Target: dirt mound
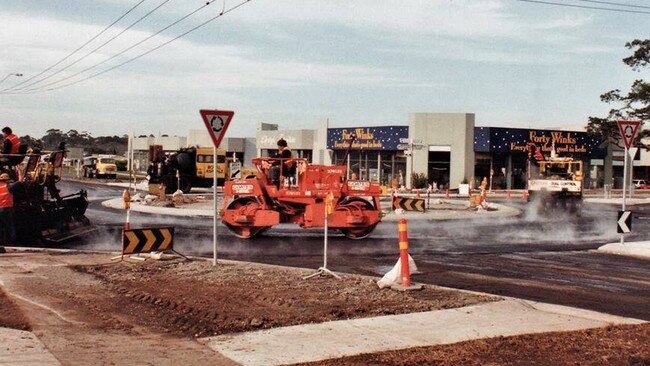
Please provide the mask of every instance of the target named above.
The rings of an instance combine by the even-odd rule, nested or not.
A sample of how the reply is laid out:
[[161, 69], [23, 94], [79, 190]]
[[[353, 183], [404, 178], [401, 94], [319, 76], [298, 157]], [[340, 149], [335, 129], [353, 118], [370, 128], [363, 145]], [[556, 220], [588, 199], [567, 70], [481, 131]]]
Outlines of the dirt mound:
[[185, 262], [175, 260], [105, 266], [74, 266], [74, 270], [95, 276], [107, 290], [115, 294], [107, 304], [134, 319], [141, 325], [163, 332], [177, 335], [199, 337], [283, 326], [334, 320], [423, 311], [459, 307], [498, 299], [493, 297], [479, 296], [427, 287], [423, 291], [403, 293], [378, 289], [374, 279], [346, 274], [341, 281], [329, 278], [302, 279], [306, 271], [270, 266], [234, 263], [220, 264], [215, 269], [207, 261]]
[[22, 312], [14, 302], [0, 288], [0, 327], [10, 328], [14, 329], [23, 330], [31, 330], [31, 326]]
[[356, 356], [306, 364], [302, 366], [385, 365], [416, 366], [423, 365], [437, 365], [441, 366], [462, 365], [626, 365], [644, 366], [650, 365], [650, 324], [627, 325], [570, 332], [555, 332], [542, 334], [492, 338], [431, 347], [425, 347]]

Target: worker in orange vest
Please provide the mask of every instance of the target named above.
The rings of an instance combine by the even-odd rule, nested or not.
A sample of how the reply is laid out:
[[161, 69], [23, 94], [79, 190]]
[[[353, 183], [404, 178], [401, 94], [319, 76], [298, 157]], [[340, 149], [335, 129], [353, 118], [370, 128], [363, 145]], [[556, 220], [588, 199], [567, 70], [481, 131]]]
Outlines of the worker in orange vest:
[[[22, 180], [22, 172], [18, 169], [18, 176], [19, 178], [17, 182], [11, 182], [9, 174], [5, 173], [0, 174], [0, 240], [1, 240], [0, 244], [11, 244], [15, 238], [14, 217], [14, 196], [19, 188]], [[0, 247], [1, 248], [0, 252], [4, 252], [4, 248]]]
[[2, 132], [4, 139], [2, 150], [2, 154], [18, 154], [21, 145], [19, 137], [15, 135], [10, 127], [3, 127]]

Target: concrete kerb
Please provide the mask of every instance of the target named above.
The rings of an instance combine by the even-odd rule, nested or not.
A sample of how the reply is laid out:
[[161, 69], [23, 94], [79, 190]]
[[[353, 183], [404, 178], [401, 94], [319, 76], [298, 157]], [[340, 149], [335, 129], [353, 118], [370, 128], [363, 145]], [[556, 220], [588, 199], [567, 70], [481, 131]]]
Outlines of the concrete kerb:
[[622, 245], [618, 242], [605, 244], [606, 245], [601, 246], [596, 250], [594, 252], [628, 256], [643, 259], [650, 259], [650, 241], [641, 241], [639, 242], [627, 242]]
[[[395, 221], [402, 217], [412, 220], [442, 220], [465, 219], [493, 217], [513, 217], [521, 214], [520, 210], [505, 205], [492, 203], [490, 204], [498, 209], [495, 211], [478, 211], [468, 210], [464, 211], [434, 210], [428, 210], [424, 213], [416, 212], [406, 212], [402, 215], [398, 215], [393, 211], [386, 213], [382, 220], [390, 222]], [[212, 218], [213, 214], [212, 209], [194, 209], [170, 207], [163, 207], [143, 205], [134, 201], [131, 205], [131, 211], [157, 215]], [[119, 210], [123, 210], [123, 202], [122, 198], [115, 198], [101, 202], [103, 207]], [[467, 201], [453, 200], [444, 200], [443, 202], [448, 204], [461, 206], [467, 204]]]

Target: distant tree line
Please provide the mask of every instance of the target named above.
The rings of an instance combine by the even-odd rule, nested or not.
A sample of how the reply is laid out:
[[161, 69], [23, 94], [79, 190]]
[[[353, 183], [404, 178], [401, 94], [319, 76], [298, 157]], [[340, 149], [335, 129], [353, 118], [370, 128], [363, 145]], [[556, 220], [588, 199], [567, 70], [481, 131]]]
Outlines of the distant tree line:
[[22, 142], [33, 148], [38, 148], [42, 150], [52, 150], [57, 148], [61, 142], [65, 142], [67, 148], [83, 148], [87, 153], [94, 154], [122, 154], [126, 151], [128, 143], [128, 135], [118, 136], [105, 136], [93, 137], [89, 132], [85, 131], [70, 130], [65, 133], [58, 129], [49, 129], [43, 137], [37, 138], [27, 135], [20, 137]]

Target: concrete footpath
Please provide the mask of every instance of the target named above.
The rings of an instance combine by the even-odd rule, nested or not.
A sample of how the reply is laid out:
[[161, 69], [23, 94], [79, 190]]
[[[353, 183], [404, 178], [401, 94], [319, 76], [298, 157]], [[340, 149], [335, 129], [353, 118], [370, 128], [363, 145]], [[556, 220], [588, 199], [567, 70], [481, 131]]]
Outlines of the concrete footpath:
[[219, 353], [245, 366], [280, 365], [316, 361], [355, 355], [425, 346], [448, 344], [475, 339], [557, 331], [570, 331], [607, 326], [611, 324], [640, 324], [644, 321], [568, 307], [515, 299], [501, 301], [445, 310], [320, 323], [286, 327], [239, 334], [205, 338], [200, 340]]
[[31, 332], [0, 327], [0, 365], [61, 365], [58, 361], [35, 335]]

